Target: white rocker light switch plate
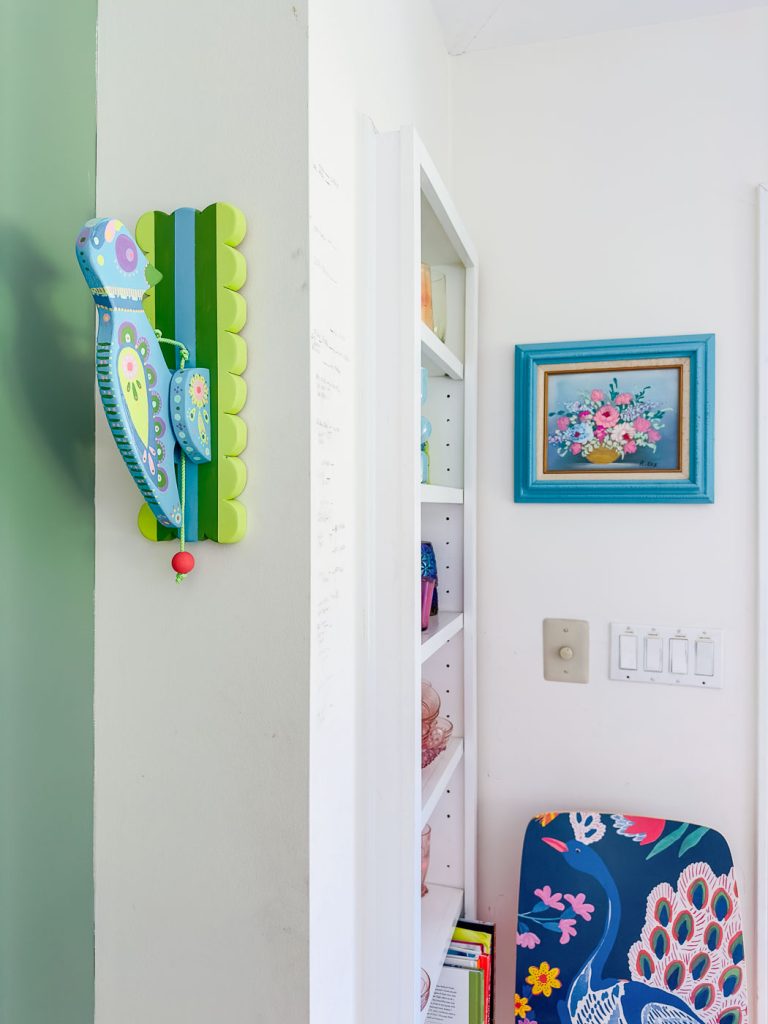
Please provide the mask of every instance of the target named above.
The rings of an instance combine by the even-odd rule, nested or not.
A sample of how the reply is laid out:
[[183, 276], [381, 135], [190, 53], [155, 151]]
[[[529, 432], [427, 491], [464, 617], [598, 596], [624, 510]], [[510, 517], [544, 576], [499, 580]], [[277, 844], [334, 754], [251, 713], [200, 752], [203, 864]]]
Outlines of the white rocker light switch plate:
[[625, 623], [611, 623], [610, 678], [615, 680], [685, 686], [694, 686], [701, 689], [722, 689], [725, 681], [723, 658], [724, 635], [721, 629], [706, 627], [688, 627], [642, 626]]
[[552, 681], [584, 683], [589, 682], [589, 623], [585, 620], [545, 619], [543, 623], [543, 661], [544, 679]]

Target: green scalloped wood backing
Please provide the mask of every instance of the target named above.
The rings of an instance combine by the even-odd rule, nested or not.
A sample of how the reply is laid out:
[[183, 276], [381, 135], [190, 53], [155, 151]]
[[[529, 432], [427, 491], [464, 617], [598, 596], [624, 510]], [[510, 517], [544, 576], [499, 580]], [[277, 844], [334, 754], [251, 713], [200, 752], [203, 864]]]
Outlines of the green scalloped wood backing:
[[[246, 384], [241, 375], [247, 363], [246, 341], [238, 334], [246, 320], [246, 302], [238, 292], [247, 278], [245, 257], [235, 248], [244, 238], [246, 227], [244, 214], [231, 204], [217, 203], [195, 213], [195, 286], [196, 354], [193, 363], [211, 370], [212, 462], [197, 467], [197, 537], [231, 544], [243, 539], [247, 524], [245, 507], [237, 500], [246, 483], [246, 467], [240, 456], [247, 442], [247, 427], [238, 414], [246, 401]], [[164, 276], [145, 296], [144, 307], [151, 324], [165, 337], [176, 338], [175, 273], [175, 237], [174, 214], [153, 211], [143, 214], [136, 226], [136, 240], [152, 265]], [[157, 541], [177, 538], [178, 531], [162, 527], [146, 504], [139, 511], [139, 529], [148, 539]], [[168, 351], [165, 358], [174, 369], [174, 352]]]

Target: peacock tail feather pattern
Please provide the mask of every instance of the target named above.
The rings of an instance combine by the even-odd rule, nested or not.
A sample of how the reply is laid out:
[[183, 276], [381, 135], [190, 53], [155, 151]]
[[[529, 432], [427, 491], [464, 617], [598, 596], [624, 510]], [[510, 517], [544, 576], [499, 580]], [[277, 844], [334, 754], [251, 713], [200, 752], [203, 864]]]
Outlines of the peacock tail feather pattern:
[[[246, 401], [246, 384], [242, 376], [247, 360], [246, 343], [239, 333], [246, 320], [246, 302], [239, 293], [246, 279], [246, 260], [236, 248], [244, 238], [246, 227], [243, 213], [227, 203], [215, 203], [203, 210], [181, 209], [169, 214], [158, 211], [146, 212], [137, 223], [136, 236], [139, 246], [163, 277], [145, 296], [144, 309], [150, 322], [165, 336], [182, 342], [190, 352], [190, 363], [210, 369], [211, 462], [187, 468], [187, 511], [185, 522], [187, 540], [211, 539], [225, 544], [241, 541], [246, 529], [246, 509], [239, 500], [246, 483], [245, 462], [239, 457], [247, 444], [246, 422], [238, 415]], [[164, 528], [145, 506], [139, 513], [139, 529], [151, 540], [172, 539], [178, 532]], [[176, 368], [177, 353], [170, 350], [165, 354], [171, 368]]]
[[648, 894], [645, 921], [639, 940], [629, 949], [628, 961], [632, 979], [673, 993], [685, 1001], [706, 1024], [743, 1024], [747, 1016], [747, 987], [745, 975], [743, 932], [733, 868], [727, 874], [716, 876], [708, 864], [700, 862], [688, 865], [680, 875], [675, 889], [667, 882], [660, 883]]

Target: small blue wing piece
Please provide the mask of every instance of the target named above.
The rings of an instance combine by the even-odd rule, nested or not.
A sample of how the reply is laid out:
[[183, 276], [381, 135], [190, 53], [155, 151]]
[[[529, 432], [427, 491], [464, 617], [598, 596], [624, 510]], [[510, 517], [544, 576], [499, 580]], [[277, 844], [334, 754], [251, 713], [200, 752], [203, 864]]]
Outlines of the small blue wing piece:
[[98, 313], [96, 364], [98, 385], [108, 422], [118, 447], [140, 491], [160, 523], [167, 527], [175, 528], [181, 525], [181, 508], [175, 470], [176, 437], [169, 424], [171, 376], [154, 332], [143, 308], [142, 300], [148, 286], [145, 275], [147, 260], [130, 233], [119, 220], [105, 218], [87, 222], [77, 235], [76, 252], [79, 265], [92, 294]]
[[210, 371], [204, 368], [189, 367], [175, 372], [171, 381], [170, 402], [172, 408], [171, 423], [175, 436], [186, 457], [193, 463], [205, 463], [211, 461]]

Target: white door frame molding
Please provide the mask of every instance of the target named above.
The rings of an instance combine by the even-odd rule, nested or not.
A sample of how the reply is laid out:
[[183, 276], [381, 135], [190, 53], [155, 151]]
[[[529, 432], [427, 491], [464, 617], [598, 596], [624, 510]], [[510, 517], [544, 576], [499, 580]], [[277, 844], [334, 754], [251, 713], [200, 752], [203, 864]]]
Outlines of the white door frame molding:
[[758, 231], [758, 405], [760, 424], [758, 435], [758, 584], [757, 721], [757, 852], [756, 948], [753, 960], [759, 1024], [768, 1024], [768, 440], [765, 433], [768, 428], [768, 273], [768, 185], [760, 185], [757, 190]]

